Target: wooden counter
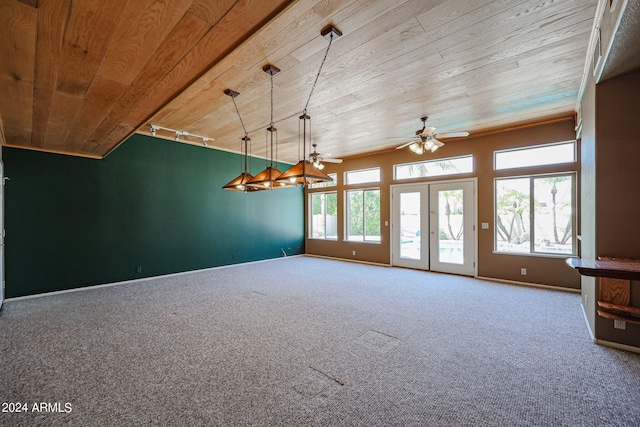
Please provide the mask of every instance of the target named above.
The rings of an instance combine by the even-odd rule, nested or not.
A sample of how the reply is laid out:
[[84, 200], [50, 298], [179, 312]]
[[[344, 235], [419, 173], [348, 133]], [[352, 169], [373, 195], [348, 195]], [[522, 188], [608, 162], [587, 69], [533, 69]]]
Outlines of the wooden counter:
[[631, 282], [640, 280], [640, 260], [626, 259], [608, 259], [588, 260], [577, 258], [569, 258], [565, 261], [569, 266], [577, 270], [581, 275], [597, 277], [599, 286], [597, 305], [597, 314], [605, 319], [620, 320], [640, 325], [640, 308], [630, 306]]
[[640, 280], [640, 260], [594, 260], [575, 258], [568, 258], [566, 261], [567, 264], [578, 271], [582, 275], [596, 277], [604, 277], [631, 280]]

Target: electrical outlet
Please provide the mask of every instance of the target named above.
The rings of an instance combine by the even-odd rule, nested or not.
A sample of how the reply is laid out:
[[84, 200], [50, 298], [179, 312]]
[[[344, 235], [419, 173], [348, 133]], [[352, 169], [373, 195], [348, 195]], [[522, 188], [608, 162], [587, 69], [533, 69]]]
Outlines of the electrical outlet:
[[527, 275], [527, 269], [525, 268], [521, 268], [521, 275]]
[[355, 256], [356, 255], [356, 251], [354, 251], [356, 250], [352, 251], [352, 255]]
[[626, 330], [626, 322], [622, 320], [614, 319], [614, 328], [617, 329]]
[[142, 272], [142, 268], [143, 267], [139, 266], [136, 268], [136, 272], [138, 273], [141, 273]]

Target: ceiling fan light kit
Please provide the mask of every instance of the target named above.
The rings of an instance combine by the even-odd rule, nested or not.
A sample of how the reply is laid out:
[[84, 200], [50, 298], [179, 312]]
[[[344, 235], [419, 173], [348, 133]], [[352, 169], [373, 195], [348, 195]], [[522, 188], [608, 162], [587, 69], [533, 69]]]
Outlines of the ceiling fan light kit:
[[431, 126], [427, 127], [426, 122], [429, 116], [424, 116], [420, 118], [423, 123], [422, 129], [417, 130], [415, 139], [399, 146], [395, 149], [401, 149], [408, 146], [411, 151], [419, 155], [421, 155], [428, 151], [434, 152], [445, 144], [436, 138], [444, 138], [465, 137], [469, 135], [469, 132], [455, 132], [434, 134], [436, 128]]
[[[310, 116], [306, 112], [333, 40], [341, 36], [341, 32], [333, 26], [329, 25], [321, 30], [321, 35], [330, 41], [328, 45], [313, 84], [308, 98], [299, 118], [302, 124], [299, 129], [299, 143], [303, 148], [303, 159], [283, 173], [273, 166], [274, 152], [274, 137], [277, 151], [277, 130], [274, 126], [273, 113], [273, 76], [279, 73], [280, 69], [270, 64], [263, 67], [263, 71], [270, 75], [271, 87], [271, 115], [269, 125], [267, 129], [267, 147], [270, 141], [270, 163], [263, 172], [247, 180], [241, 180], [242, 175], [227, 184], [222, 188], [243, 191], [254, 191], [289, 187], [300, 184], [304, 185], [319, 182], [331, 181], [333, 179], [319, 169], [325, 167], [319, 163], [318, 156], [313, 163], [306, 158], [306, 145], [311, 142]], [[247, 166], [248, 162], [248, 153], [247, 146], [249, 137], [235, 100], [239, 93], [227, 88], [224, 93], [231, 97], [245, 134], [244, 167], [244, 174], [250, 176]], [[317, 163], [320, 168], [313, 165]], [[241, 183], [235, 182], [240, 179]]]

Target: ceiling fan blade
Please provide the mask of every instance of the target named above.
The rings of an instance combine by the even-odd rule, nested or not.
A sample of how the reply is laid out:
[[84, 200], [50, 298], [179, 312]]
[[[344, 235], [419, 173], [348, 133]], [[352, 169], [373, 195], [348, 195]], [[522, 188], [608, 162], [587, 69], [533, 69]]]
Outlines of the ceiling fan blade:
[[331, 163], [342, 163], [343, 161], [342, 159], [328, 158], [322, 158], [321, 160], [322, 162]]
[[406, 147], [414, 143], [415, 141], [416, 143], [416, 140], [412, 140], [408, 142], [406, 142], [406, 143], [396, 147], [396, 149], [401, 149]]
[[446, 133], [440, 133], [435, 135], [435, 137], [440, 138], [446, 138], [461, 137], [465, 137], [469, 136], [469, 132], [450, 132]]
[[415, 133], [418, 135], [422, 135], [427, 136], [433, 134], [433, 132], [437, 129], [434, 127], [428, 126], [423, 129]]
[[445, 145], [445, 144], [438, 140], [434, 138], [432, 138], [430, 139], [431, 143], [430, 151], [434, 152], [437, 150], [441, 147]]

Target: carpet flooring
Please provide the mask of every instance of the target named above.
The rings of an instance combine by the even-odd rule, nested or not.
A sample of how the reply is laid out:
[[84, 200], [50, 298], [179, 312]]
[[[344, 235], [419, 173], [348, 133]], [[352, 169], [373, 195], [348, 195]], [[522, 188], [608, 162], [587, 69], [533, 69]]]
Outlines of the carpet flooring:
[[0, 315], [0, 404], [0, 426], [64, 425], [95, 426], [169, 425], [188, 426], [640, 426], [640, 355], [593, 344], [584, 323], [578, 294], [501, 284], [470, 278], [300, 256], [73, 292], [6, 301]]

